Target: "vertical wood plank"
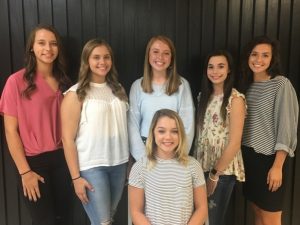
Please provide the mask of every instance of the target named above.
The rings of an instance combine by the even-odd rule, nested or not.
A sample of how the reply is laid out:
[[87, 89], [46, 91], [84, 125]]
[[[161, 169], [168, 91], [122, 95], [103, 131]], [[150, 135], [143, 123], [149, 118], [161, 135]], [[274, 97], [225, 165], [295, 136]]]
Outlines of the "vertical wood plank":
[[268, 0], [258, 0], [260, 1], [255, 1], [254, 10], [254, 14], [253, 35], [256, 36], [262, 35], [265, 33], [266, 27], [267, 4], [266, 1]]
[[188, 49], [188, 73], [192, 78], [193, 82], [190, 82], [190, 85], [193, 92], [194, 100], [200, 90], [202, 75], [202, 68], [203, 60], [201, 57], [201, 47], [202, 25], [202, 14], [201, 16], [202, 8], [202, 2], [198, 0], [192, 0], [190, 1], [188, 18], [189, 22], [188, 33], [189, 31], [188, 38], [189, 38], [187, 47]]
[[215, 10], [215, 6], [214, 1], [203, 1], [202, 4], [202, 26], [201, 45], [201, 55], [204, 60], [206, 56], [214, 47], [214, 36], [215, 36], [214, 32], [215, 16], [214, 17]]
[[38, 12], [39, 12], [38, 16], [39, 20], [39, 23], [48, 24], [53, 24], [52, 11], [52, 0], [37, 0], [38, 2]]
[[1, 9], [0, 18], [0, 29], [1, 33], [0, 38], [1, 47], [0, 56], [0, 86], [0, 93], [1, 93], [7, 78], [11, 73], [12, 71], [12, 67], [11, 56], [12, 58], [11, 49], [11, 43], [9, 17], [9, 13], [8, 0], [2, 0], [4, 1], [0, 1], [0, 11]]
[[39, 17], [38, 11], [37, 0], [25, 0], [23, 1], [24, 15], [24, 20], [25, 34], [25, 38], [26, 40], [30, 32], [38, 23], [38, 15]]
[[291, 14], [292, 16], [291, 9], [291, 1], [289, 0], [281, 0], [280, 13], [279, 19], [278, 39], [280, 40], [280, 44], [281, 48], [280, 47], [281, 62], [283, 71], [285, 74], [289, 74], [289, 66], [288, 66], [290, 51], [290, 44], [291, 24]]
[[9, 1], [9, 10], [10, 32], [11, 43], [12, 65], [12, 70], [15, 71], [23, 67], [23, 55], [25, 43], [25, 34], [23, 16], [23, 6], [22, 1], [16, 0], [13, 0]]
[[109, 42], [110, 42], [110, 1], [108, 0], [98, 0], [94, 3], [96, 3], [96, 36], [100, 38], [104, 39]]
[[69, 76], [75, 84], [76, 80], [77, 82], [80, 62], [80, 58], [83, 44], [84, 44], [82, 38], [82, 17], [81, 8], [82, 4], [81, 0], [68, 0], [67, 8], [68, 34], [67, 41], [65, 44], [65, 50], [68, 61], [69, 69]]
[[124, 13], [123, 11], [124, 18], [122, 30], [123, 34], [124, 53], [121, 57], [121, 59], [124, 63], [122, 68], [118, 68], [119, 75], [119, 79], [122, 84], [125, 88], [129, 95], [130, 85], [134, 82], [136, 76], [141, 75], [142, 65], [137, 65], [137, 58], [138, 58], [137, 54], [131, 54], [132, 52], [136, 52], [137, 50], [135, 31], [137, 29], [136, 25], [137, 15], [136, 9], [138, 0], [126, 0], [126, 4], [124, 4]]
[[67, 35], [68, 30], [67, 21], [67, 1], [65, 0], [52, 0], [52, 4], [53, 24], [59, 33], [62, 37], [66, 37]]
[[228, 50], [229, 50], [235, 59], [235, 62], [237, 66], [238, 64], [239, 55], [240, 49], [240, 31], [241, 11], [240, 13], [241, 1], [239, 0], [232, 0], [228, 2], [228, 17], [227, 46]]
[[214, 31], [215, 36], [214, 39], [214, 49], [224, 49], [226, 48], [227, 38], [228, 26], [227, 28], [228, 22], [228, 2], [223, 0], [216, 0], [215, 11], [215, 20]]
[[244, 1], [246, 0], [242, 1], [241, 10], [242, 10], [241, 15], [242, 13], [241, 19], [240, 41], [240, 45], [242, 46], [241, 50], [245, 45], [246, 43], [252, 39], [253, 35], [253, 1]]
[[189, 10], [188, 5], [185, 0], [176, 0], [176, 39], [174, 40], [176, 48], [177, 60], [177, 68], [179, 73], [189, 81], [191, 80], [191, 74], [187, 74], [187, 69], [188, 50], [187, 46], [188, 40], [188, 14]]
[[[300, 37], [300, 28], [299, 30], [300, 24], [300, 0], [295, 0], [291, 2], [293, 2], [292, 9], [292, 17], [291, 26], [292, 26], [290, 38], [291, 43], [290, 44], [290, 55], [289, 60], [290, 58], [289, 65], [289, 78], [297, 91], [298, 96], [298, 100], [299, 100], [300, 94], [300, 80], [299, 76], [300, 72], [300, 41], [299, 43]], [[297, 216], [300, 215], [298, 212], [298, 215], [294, 214]], [[298, 138], [298, 142], [300, 141]], [[299, 148], [299, 143], [298, 146]]]
[[278, 31], [278, 11], [279, 3], [281, 3], [277, 0], [268, 0], [267, 11], [266, 31], [266, 34], [271, 37], [277, 37]]

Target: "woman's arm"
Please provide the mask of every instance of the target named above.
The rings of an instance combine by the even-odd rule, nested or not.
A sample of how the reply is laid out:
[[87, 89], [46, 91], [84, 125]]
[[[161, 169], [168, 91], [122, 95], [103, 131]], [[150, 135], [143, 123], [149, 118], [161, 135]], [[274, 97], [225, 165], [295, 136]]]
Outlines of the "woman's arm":
[[93, 187], [84, 179], [80, 177], [80, 174], [78, 158], [77, 149], [75, 141], [78, 129], [78, 126], [80, 119], [82, 103], [78, 99], [76, 92], [71, 91], [66, 94], [63, 100], [61, 107], [62, 136], [62, 140], [63, 144], [65, 157], [67, 162], [68, 166], [74, 185], [75, 191], [78, 197], [83, 203], [87, 203], [88, 201], [85, 188], [87, 188], [93, 192]]
[[[229, 122], [229, 140], [227, 145], [224, 150], [222, 155], [216, 163], [214, 169], [221, 172], [225, 170], [233, 159], [241, 147], [241, 142], [246, 111], [244, 98], [240, 97], [235, 97], [232, 99], [231, 108]], [[218, 180], [218, 175], [214, 176], [210, 173], [210, 177], [207, 181], [207, 192], [209, 197], [213, 193], [216, 187]]]
[[129, 135], [130, 151], [131, 155], [133, 156], [136, 161], [143, 157], [145, 154], [145, 145], [142, 140], [141, 137], [140, 131], [141, 115], [141, 111], [139, 106], [140, 102], [140, 97], [141, 93], [140, 86], [140, 79], [133, 83], [130, 90], [129, 99], [130, 106], [128, 120], [128, 131]]
[[151, 224], [147, 218], [144, 213], [144, 204], [145, 202], [144, 189], [134, 187], [130, 185], [128, 187], [129, 201], [131, 218], [134, 225], [151, 225]]
[[269, 186], [269, 190], [273, 192], [277, 190], [282, 184], [282, 170], [286, 157], [288, 153], [286, 151], [282, 150], [277, 150], [274, 162], [268, 173], [267, 179], [267, 183]]
[[4, 114], [4, 120], [5, 132], [9, 151], [14, 161], [21, 176], [22, 180], [23, 190], [24, 196], [29, 198], [29, 200], [37, 201], [41, 196], [39, 189], [38, 181], [44, 182], [44, 178], [39, 175], [33, 171], [31, 169], [27, 161], [25, 156], [25, 152], [23, 146], [18, 130], [18, 121], [16, 117], [11, 116]]
[[268, 173], [267, 179], [267, 183], [270, 191], [276, 191], [282, 184], [282, 175], [283, 167], [285, 160], [288, 155], [293, 157], [297, 144], [297, 132], [299, 112], [299, 105], [296, 93], [290, 81], [284, 78], [286, 81], [282, 87], [279, 90], [276, 96], [275, 107], [275, 126], [277, 129], [277, 133], [275, 149], [276, 154], [274, 162]]
[[194, 211], [188, 223], [188, 225], [203, 225], [206, 220], [208, 216], [208, 211], [207, 198], [205, 185], [204, 185], [194, 188], [193, 192], [194, 198]]
[[181, 118], [183, 122], [187, 138], [188, 150], [188, 154], [190, 150], [193, 142], [195, 130], [195, 109], [191, 91], [188, 81], [182, 78], [182, 85], [180, 93], [180, 103], [178, 111], [178, 113]]

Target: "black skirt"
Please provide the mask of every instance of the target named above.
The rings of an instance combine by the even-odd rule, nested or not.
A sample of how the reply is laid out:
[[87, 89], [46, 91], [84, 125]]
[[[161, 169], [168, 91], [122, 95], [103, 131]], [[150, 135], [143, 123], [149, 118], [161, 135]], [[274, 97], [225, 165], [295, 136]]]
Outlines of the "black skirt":
[[245, 146], [242, 146], [242, 151], [244, 163], [246, 180], [243, 185], [243, 192], [246, 199], [252, 202], [260, 208], [266, 211], [275, 212], [282, 211], [283, 205], [284, 194], [285, 186], [285, 179], [286, 163], [284, 163], [283, 170], [283, 177], [282, 184], [280, 188], [273, 192], [269, 191], [267, 181], [267, 176], [269, 171], [272, 166], [275, 159], [275, 154], [271, 155], [266, 155], [255, 152], [253, 148]]

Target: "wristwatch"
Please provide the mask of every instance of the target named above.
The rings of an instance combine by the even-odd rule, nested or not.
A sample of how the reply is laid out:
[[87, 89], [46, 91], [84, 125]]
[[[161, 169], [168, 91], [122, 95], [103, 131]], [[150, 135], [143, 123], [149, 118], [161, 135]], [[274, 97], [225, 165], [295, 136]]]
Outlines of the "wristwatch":
[[222, 173], [214, 168], [209, 172], [214, 176], [218, 176]]

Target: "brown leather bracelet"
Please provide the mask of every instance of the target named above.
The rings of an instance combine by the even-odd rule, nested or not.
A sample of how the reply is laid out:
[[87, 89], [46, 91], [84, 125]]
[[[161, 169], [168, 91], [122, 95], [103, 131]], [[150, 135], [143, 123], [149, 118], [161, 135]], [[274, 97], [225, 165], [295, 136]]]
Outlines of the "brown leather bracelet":
[[25, 172], [20, 174], [20, 176], [22, 176], [32, 171], [31, 169]]
[[81, 178], [80, 174], [78, 177], [74, 178], [72, 178], [72, 181], [74, 181], [80, 178]]

